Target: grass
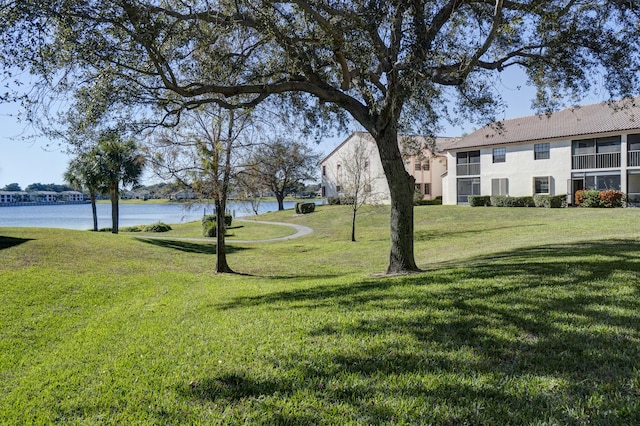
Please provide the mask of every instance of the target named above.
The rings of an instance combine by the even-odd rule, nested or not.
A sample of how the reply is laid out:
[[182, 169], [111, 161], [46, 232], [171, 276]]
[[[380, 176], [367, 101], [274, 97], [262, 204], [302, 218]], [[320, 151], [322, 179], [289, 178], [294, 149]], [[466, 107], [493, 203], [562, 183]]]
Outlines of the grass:
[[351, 243], [348, 208], [324, 205], [311, 215], [293, 216], [290, 211], [264, 215], [260, 219], [309, 225], [316, 231], [306, 238], [272, 243], [229, 243], [231, 267], [248, 275], [217, 275], [212, 273], [214, 245], [180, 240], [149, 241], [136, 234], [117, 235], [48, 229], [0, 228], [0, 423], [125, 424], [539, 424], [640, 424], [640, 245], [637, 210], [467, 208], [440, 206], [416, 207], [416, 260], [425, 273], [395, 277], [378, 277], [371, 274], [385, 269], [388, 249], [388, 210], [372, 207], [358, 215], [357, 243]]

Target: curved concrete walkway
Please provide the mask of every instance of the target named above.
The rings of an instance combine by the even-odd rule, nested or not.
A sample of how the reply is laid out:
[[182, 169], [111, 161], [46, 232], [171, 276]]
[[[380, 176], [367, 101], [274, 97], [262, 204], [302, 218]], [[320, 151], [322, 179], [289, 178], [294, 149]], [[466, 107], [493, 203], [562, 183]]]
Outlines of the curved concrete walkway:
[[[298, 238], [304, 236], [312, 234], [315, 231], [311, 228], [306, 226], [294, 224], [279, 222], [258, 221], [236, 218], [235, 221], [242, 222], [248, 222], [261, 224], [286, 226], [294, 228], [296, 231], [295, 233], [287, 236], [265, 239], [257, 240], [226, 240], [227, 243], [251, 243], [272, 242], [281, 241]], [[180, 237], [158, 236], [142, 236], [137, 238], [160, 239], [179, 241], [186, 241], [201, 242], [216, 243], [215, 238], [194, 238]]]

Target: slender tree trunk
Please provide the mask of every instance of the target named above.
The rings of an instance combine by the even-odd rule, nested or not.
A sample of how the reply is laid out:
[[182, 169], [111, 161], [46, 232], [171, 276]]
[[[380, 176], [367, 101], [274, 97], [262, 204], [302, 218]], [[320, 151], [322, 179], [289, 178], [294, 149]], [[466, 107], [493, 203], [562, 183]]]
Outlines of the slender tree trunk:
[[284, 210], [284, 192], [274, 192], [278, 203], [278, 210], [280, 211]]
[[357, 204], [355, 204], [355, 199], [354, 201], [354, 205], [352, 217], [351, 239], [352, 242], [356, 242], [355, 233], [356, 218], [357, 212]]
[[117, 186], [112, 186], [110, 189], [111, 213], [112, 217], [112, 234], [118, 234], [119, 228], [119, 194]]
[[419, 271], [414, 259], [414, 224], [413, 195], [415, 183], [415, 179], [406, 171], [399, 147], [396, 128], [392, 127], [376, 134], [376, 141], [380, 155], [382, 164], [389, 187], [391, 199], [390, 226], [390, 256], [387, 274]]
[[97, 212], [95, 191], [90, 189], [90, 198], [92, 211], [93, 221], [93, 231], [96, 232], [98, 231], [98, 225]]
[[228, 265], [226, 257], [226, 245], [225, 241], [226, 225], [224, 220], [226, 205], [226, 200], [215, 200], [216, 212], [216, 224], [217, 228], [216, 233], [216, 272], [221, 273], [235, 273]]

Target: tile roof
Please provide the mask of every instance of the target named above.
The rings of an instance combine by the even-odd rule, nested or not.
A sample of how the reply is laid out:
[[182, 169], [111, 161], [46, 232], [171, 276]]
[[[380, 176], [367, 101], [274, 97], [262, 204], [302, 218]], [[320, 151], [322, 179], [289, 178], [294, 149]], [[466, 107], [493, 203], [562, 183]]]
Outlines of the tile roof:
[[611, 103], [605, 102], [568, 108], [548, 115], [536, 115], [506, 120], [486, 126], [462, 138], [456, 143], [449, 147], [453, 150], [467, 148], [555, 139], [640, 129], [640, 98]]
[[[337, 146], [328, 154], [317, 163], [321, 164], [339, 151], [341, 147], [354, 137], [359, 137], [375, 144], [375, 139], [367, 132], [357, 131], [352, 133], [342, 142]], [[436, 156], [440, 155], [444, 155], [445, 151], [449, 150], [453, 144], [454, 144], [461, 138], [453, 137], [445, 137], [437, 136], [435, 139], [434, 153]], [[421, 144], [425, 146], [431, 146], [428, 139], [426, 137], [418, 135], [406, 135], [400, 134], [398, 137], [398, 142], [401, 143], [403, 138], [412, 138], [417, 140]]]

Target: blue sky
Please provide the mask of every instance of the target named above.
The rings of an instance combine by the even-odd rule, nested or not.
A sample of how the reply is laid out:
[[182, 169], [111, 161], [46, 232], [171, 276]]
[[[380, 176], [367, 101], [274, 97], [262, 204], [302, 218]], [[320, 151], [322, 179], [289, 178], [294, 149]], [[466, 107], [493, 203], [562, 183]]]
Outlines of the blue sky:
[[[23, 140], [23, 137], [33, 134], [26, 126], [18, 121], [19, 106], [15, 104], [0, 104], [0, 188], [10, 183], [17, 182], [23, 188], [32, 183], [63, 183], [62, 176], [70, 159], [56, 143], [43, 138]], [[533, 114], [530, 106], [534, 93], [533, 89], [527, 86], [522, 72], [514, 71], [503, 72], [496, 85], [508, 106], [504, 113], [497, 119], [509, 119]], [[327, 154], [348, 135], [341, 136], [323, 140], [316, 149], [323, 154]], [[444, 129], [443, 136], [459, 136], [465, 132], [471, 132], [474, 127], [474, 123], [468, 123], [456, 128], [450, 126]], [[595, 95], [590, 95], [584, 100], [583, 104], [598, 102], [606, 99]]]

